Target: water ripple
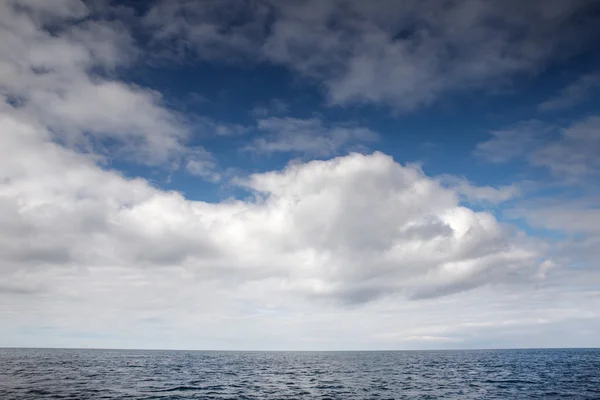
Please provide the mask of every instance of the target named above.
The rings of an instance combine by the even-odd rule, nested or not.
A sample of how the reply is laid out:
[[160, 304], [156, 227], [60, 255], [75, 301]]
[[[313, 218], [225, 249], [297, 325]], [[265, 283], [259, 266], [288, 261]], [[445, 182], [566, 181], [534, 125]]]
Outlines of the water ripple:
[[600, 399], [600, 350], [594, 349], [388, 352], [214, 352], [17, 349], [0, 349], [0, 400], [38, 399], [131, 399], [135, 400], [182, 399], [317, 399], [323, 400], [388, 399]]

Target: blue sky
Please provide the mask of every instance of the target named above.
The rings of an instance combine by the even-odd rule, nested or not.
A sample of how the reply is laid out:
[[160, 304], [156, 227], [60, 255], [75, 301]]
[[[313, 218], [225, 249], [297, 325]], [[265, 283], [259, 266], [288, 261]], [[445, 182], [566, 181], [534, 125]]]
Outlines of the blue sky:
[[[205, 130], [204, 125], [194, 125], [193, 118], [208, 118], [224, 125], [234, 125], [245, 130], [241, 135], [207, 138], [200, 132], [191, 142], [197, 142], [220, 159], [223, 168], [238, 168], [254, 171], [262, 171], [284, 167], [291, 157], [313, 158], [315, 154], [307, 155], [300, 150], [258, 157], [241, 149], [263, 134], [257, 127], [258, 120], [270, 117], [306, 119], [317, 118], [327, 124], [346, 124], [365, 127], [376, 133], [380, 137], [364, 142], [349, 143], [331, 155], [345, 154], [352, 146], [361, 151], [384, 151], [400, 162], [419, 162], [430, 175], [448, 174], [461, 175], [479, 184], [506, 184], [525, 178], [544, 179], [545, 173], [514, 162], [497, 166], [476, 158], [472, 151], [478, 143], [486, 141], [492, 131], [510, 128], [525, 121], [537, 120], [549, 125], [565, 126], [594, 114], [597, 109], [597, 90], [590, 84], [586, 94], [572, 106], [550, 110], [540, 109], [543, 103], [560, 95], [561, 91], [582, 77], [595, 74], [599, 59], [592, 51], [587, 51], [557, 65], [549, 65], [535, 76], [522, 76], [516, 74], [499, 88], [490, 92], [485, 86], [471, 91], [452, 91], [441, 96], [431, 105], [408, 111], [396, 109], [388, 104], [366, 103], [343, 106], [327, 104], [327, 94], [319, 83], [295, 75], [286, 68], [262, 63], [251, 66], [223, 64], [215, 61], [198, 63], [191, 61], [161, 67], [151, 66], [136, 67], [126, 73], [129, 81], [159, 91], [168, 106], [189, 118], [192, 129]], [[189, 182], [183, 178], [180, 187], [177, 181], [155, 183], [171, 189], [189, 190]]]
[[129, 2], [62, 0], [51, 3], [6, 1], [0, 7], [3, 42], [0, 46], [0, 223], [0, 346], [228, 349], [376, 349], [598, 346], [600, 278], [597, 260], [600, 237], [600, 195], [597, 183], [600, 170], [600, 75], [598, 7], [593, 1], [526, 3], [514, 1], [399, 2], [321, 1], [173, 1]]

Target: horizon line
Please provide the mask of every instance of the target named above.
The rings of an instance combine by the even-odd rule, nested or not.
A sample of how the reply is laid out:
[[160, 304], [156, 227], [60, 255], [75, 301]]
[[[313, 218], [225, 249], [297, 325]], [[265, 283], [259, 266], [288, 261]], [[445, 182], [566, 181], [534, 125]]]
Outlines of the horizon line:
[[266, 353], [271, 352], [292, 352], [335, 353], [358, 352], [425, 352], [448, 351], [503, 351], [510, 350], [600, 350], [600, 346], [596, 347], [508, 347], [486, 348], [457, 348], [435, 349], [359, 349], [337, 350], [291, 350], [279, 349], [275, 350], [255, 349], [177, 349], [145, 348], [118, 348], [86, 347], [28, 347], [0, 346], [0, 350], [90, 350], [113, 351], [166, 351], [189, 352], [262, 352]]

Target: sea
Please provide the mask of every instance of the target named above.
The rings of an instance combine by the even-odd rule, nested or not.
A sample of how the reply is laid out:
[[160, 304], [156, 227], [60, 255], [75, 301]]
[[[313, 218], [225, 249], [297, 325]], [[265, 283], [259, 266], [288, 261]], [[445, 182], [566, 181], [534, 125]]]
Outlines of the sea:
[[57, 349], [0, 349], [0, 400], [21, 399], [239, 399], [433, 399], [600, 399], [600, 349], [464, 350], [436, 351], [326, 352], [235, 352]]

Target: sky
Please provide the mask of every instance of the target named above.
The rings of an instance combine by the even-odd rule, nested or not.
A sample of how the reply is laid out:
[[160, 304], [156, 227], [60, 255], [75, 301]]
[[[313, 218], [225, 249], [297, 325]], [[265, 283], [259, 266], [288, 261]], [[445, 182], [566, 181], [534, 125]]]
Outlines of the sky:
[[0, 7], [0, 346], [233, 350], [373, 350], [600, 346], [600, 41], [600, 4], [596, 1], [445, 0], [441, 1], [261, 0], [162, 0], [145, 2], [97, 0], [5, 0]]

